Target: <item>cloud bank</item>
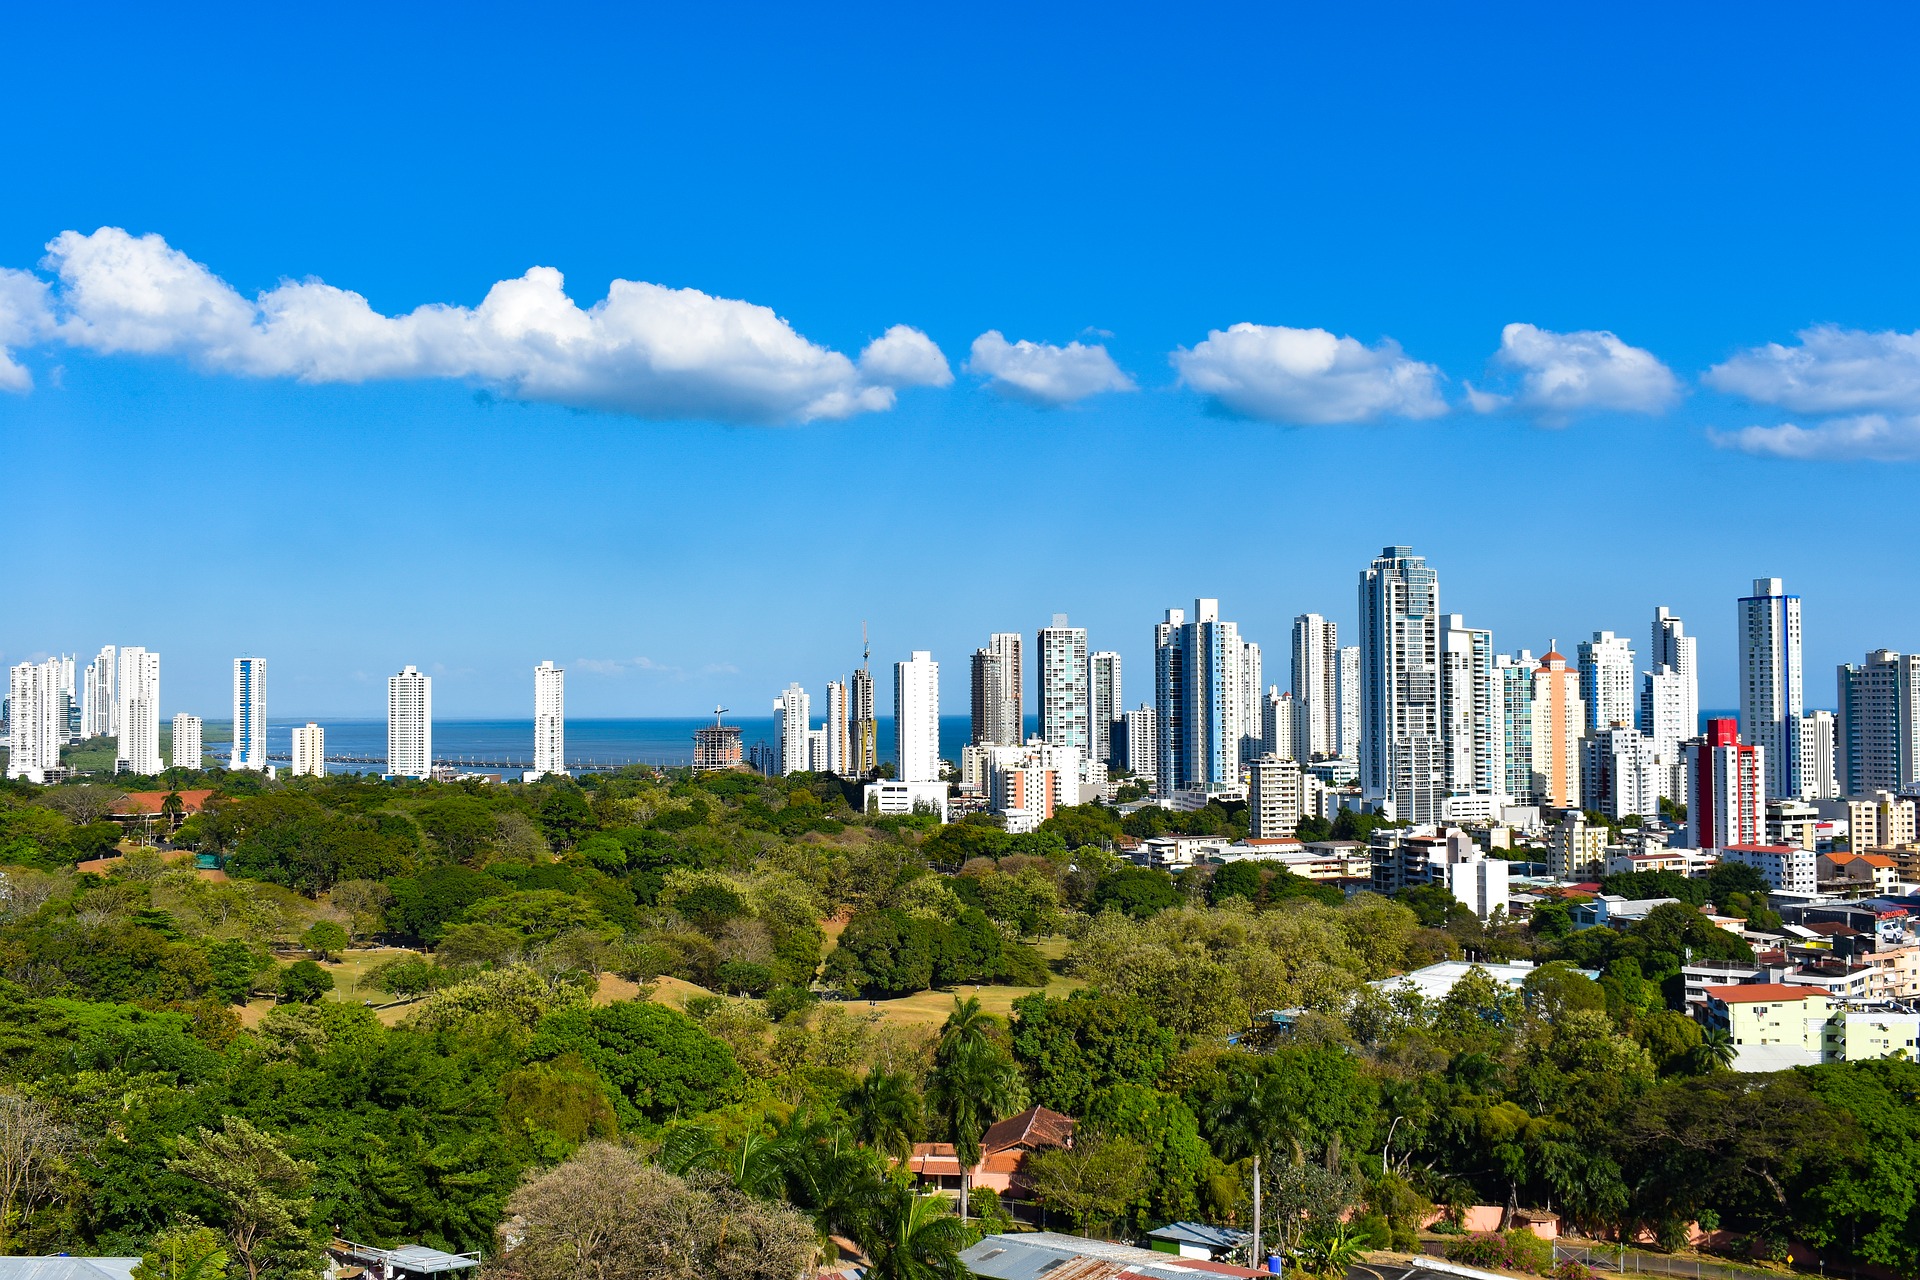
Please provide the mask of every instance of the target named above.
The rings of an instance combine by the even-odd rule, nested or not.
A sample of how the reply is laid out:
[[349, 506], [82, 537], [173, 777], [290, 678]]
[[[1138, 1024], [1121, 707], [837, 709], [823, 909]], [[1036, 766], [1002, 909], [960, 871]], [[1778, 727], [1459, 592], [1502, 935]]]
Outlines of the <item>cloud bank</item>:
[[1238, 323], [1224, 331], [1215, 330], [1191, 349], [1179, 349], [1170, 356], [1182, 383], [1211, 398], [1220, 408], [1239, 416], [1280, 423], [1308, 425], [1367, 422], [1386, 417], [1431, 418], [1447, 411], [1438, 387], [1443, 377], [1434, 366], [1407, 358], [1396, 343], [1388, 339], [1371, 348], [1350, 337], [1338, 337], [1323, 329], [1306, 329]]
[[1505, 325], [1499, 350], [1492, 359], [1495, 366], [1518, 376], [1518, 389], [1508, 396], [1468, 387], [1468, 403], [1482, 414], [1511, 408], [1556, 426], [1584, 413], [1606, 411], [1652, 414], [1663, 413], [1679, 400], [1681, 389], [1677, 377], [1653, 353], [1627, 344], [1608, 331], [1552, 332], [1524, 322]]
[[1808, 426], [1792, 422], [1708, 433], [1717, 445], [1751, 453], [1799, 459], [1858, 459], [1900, 461], [1920, 459], [1920, 333], [1870, 332], [1823, 324], [1799, 332], [1797, 346], [1773, 343], [1747, 350], [1708, 370], [1702, 379], [1710, 386], [1754, 403], [1817, 419]]
[[1104, 345], [1074, 342], [1061, 346], [1023, 340], [1010, 344], [998, 330], [991, 330], [976, 338], [971, 347], [968, 370], [989, 378], [988, 386], [998, 394], [1049, 407], [1058, 407], [1104, 392], [1135, 391], [1135, 382], [1117, 367]]
[[[37, 332], [94, 352], [178, 356], [209, 372], [317, 383], [354, 383], [381, 379], [442, 378], [472, 381], [509, 397], [651, 418], [697, 418], [746, 423], [802, 422], [891, 408], [897, 387], [949, 384], [946, 360], [926, 335], [898, 325], [868, 347], [860, 361], [806, 340], [768, 307], [644, 282], [614, 280], [605, 299], [583, 309], [565, 294], [562, 273], [544, 266], [494, 285], [477, 307], [431, 304], [394, 317], [375, 312], [362, 295], [315, 280], [287, 281], [251, 300], [159, 237], [103, 228], [90, 235], [67, 231], [51, 241], [43, 267], [58, 278], [51, 312], [33, 319], [31, 290], [10, 272], [0, 287], [0, 348], [26, 345]], [[26, 371], [9, 359], [0, 365], [0, 384], [19, 389]]]

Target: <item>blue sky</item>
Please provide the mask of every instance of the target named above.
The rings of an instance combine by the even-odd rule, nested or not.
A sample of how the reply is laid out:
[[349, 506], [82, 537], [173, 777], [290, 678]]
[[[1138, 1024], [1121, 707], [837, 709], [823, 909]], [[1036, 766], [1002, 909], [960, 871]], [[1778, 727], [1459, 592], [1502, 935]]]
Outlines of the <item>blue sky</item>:
[[1384, 543], [1409, 542], [1440, 570], [1443, 602], [1510, 649], [1612, 628], [1642, 643], [1655, 604], [1673, 606], [1702, 638], [1704, 702], [1731, 700], [1733, 601], [1756, 575], [1781, 576], [1805, 597], [1809, 704], [1832, 703], [1832, 666], [1872, 647], [1920, 648], [1920, 601], [1905, 583], [1920, 435], [1912, 10], [1872, 5], [1831, 16], [1783, 7], [1239, 6], [1199, 11], [971, 6], [410, 11], [342, 5], [305, 13], [46, 8], [13, 14], [0, 102], [13, 122], [0, 200], [0, 432], [12, 481], [0, 660], [133, 642], [162, 652], [164, 709], [225, 716], [232, 655], [268, 656], [274, 715], [374, 715], [402, 662], [433, 670], [442, 717], [526, 714], [536, 660], [567, 664], [573, 715], [663, 715], [762, 706], [791, 678], [818, 688], [855, 662], [864, 618], [881, 663], [927, 647], [946, 665], [945, 703], [963, 708], [965, 655], [992, 630], [1032, 630], [1062, 610], [1126, 658], [1130, 702], [1149, 696], [1150, 625], [1164, 607], [1218, 595], [1283, 685], [1288, 619], [1308, 609], [1351, 623], [1357, 573]]

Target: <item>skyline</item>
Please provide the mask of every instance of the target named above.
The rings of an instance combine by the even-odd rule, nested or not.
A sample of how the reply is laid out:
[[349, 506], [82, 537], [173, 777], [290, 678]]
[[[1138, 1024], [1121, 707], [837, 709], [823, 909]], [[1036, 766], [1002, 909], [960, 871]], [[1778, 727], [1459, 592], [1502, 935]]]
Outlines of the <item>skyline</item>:
[[[526, 666], [561, 663], [585, 715], [696, 715], [851, 671], [863, 619], [887, 662], [924, 648], [954, 669], [996, 629], [1031, 634], [1060, 611], [1138, 674], [1151, 658], [1151, 619], [1205, 595], [1274, 656], [1296, 613], [1321, 612], [1352, 635], [1353, 576], [1383, 544], [1411, 544], [1443, 575], [1442, 604], [1510, 650], [1610, 630], [1635, 637], [1664, 603], [1700, 638], [1704, 703], [1734, 706], [1733, 601], [1754, 577], [1781, 577], [1806, 600], [1810, 706], [1834, 699], [1826, 672], [1877, 647], [1920, 648], [1920, 599], [1889, 588], [1876, 549], [1903, 545], [1920, 413], [1920, 259], [1901, 221], [1919, 181], [1904, 130], [1919, 94], [1898, 58], [1920, 15], [1662, 10], [1182, 14], [1062, 8], [947, 15], [849, 7], [804, 19], [775, 10], [570, 14], [536, 30], [484, 9], [459, 26], [349, 4], [319, 15], [21, 14], [21, 47], [89, 49], [84, 93], [58, 59], [25, 60], [0, 87], [22, 130], [0, 219], [0, 439], [17, 474], [0, 663], [130, 641], [167, 655], [166, 711], [220, 712], [232, 655], [271, 657], [275, 705], [302, 716], [374, 715], [385, 677], [410, 662], [439, 677], [448, 716], [520, 714]], [[1741, 452], [1730, 433], [1876, 416], [1887, 428], [1825, 459]], [[587, 334], [564, 360], [472, 316], [500, 281], [543, 315], [533, 332]], [[1318, 330], [1336, 339], [1345, 377], [1286, 375]], [[272, 67], [272, 101], [233, 110], [234, 67]], [[1586, 377], [1579, 397], [1524, 375], [1560, 367]], [[647, 359], [685, 337], [686, 361], [654, 377]], [[1017, 572], [998, 571], [994, 540], [1022, 546]], [[622, 281], [622, 307], [585, 313]]]

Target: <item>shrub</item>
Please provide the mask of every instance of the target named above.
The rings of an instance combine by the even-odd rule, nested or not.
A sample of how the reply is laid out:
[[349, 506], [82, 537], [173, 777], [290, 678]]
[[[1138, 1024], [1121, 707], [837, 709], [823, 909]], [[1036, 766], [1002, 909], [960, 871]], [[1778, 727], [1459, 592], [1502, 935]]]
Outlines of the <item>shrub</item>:
[[1587, 1265], [1574, 1259], [1567, 1259], [1554, 1267], [1550, 1274], [1552, 1280], [1598, 1280], [1597, 1273]]
[[1465, 1265], [1505, 1269], [1543, 1275], [1552, 1267], [1552, 1246], [1525, 1227], [1511, 1229], [1503, 1235], [1491, 1232], [1477, 1232], [1449, 1242], [1443, 1253], [1447, 1260]]
[[1553, 1266], [1553, 1246], [1526, 1227], [1514, 1227], [1504, 1234], [1508, 1252], [1508, 1268], [1538, 1275], [1547, 1273]]
[[1507, 1262], [1506, 1242], [1496, 1233], [1478, 1232], [1447, 1242], [1442, 1254], [1447, 1261], [1469, 1266], [1492, 1267], [1504, 1267]]

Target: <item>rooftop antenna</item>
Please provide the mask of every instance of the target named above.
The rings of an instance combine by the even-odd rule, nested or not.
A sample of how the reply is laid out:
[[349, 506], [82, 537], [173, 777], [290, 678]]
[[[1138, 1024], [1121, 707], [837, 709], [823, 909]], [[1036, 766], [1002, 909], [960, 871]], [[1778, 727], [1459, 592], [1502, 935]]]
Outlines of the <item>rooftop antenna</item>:
[[870, 654], [870, 647], [868, 639], [867, 623], [863, 619], [862, 626], [863, 664], [863, 671], [869, 666]]

